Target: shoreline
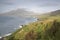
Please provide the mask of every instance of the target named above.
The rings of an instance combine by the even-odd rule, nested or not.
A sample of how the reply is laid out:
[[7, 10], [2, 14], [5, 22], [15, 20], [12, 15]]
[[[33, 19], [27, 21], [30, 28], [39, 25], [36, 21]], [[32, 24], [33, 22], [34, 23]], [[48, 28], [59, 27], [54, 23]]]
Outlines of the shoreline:
[[[0, 36], [0, 40], [3, 39], [5, 38], [3, 37], [9, 36], [13, 33], [9, 33], [7, 34], [3, 35], [5, 36]], [[32, 21], [35, 22], [37, 21], [37, 18], [36, 17], [32, 17], [35, 18], [35, 21]], [[32, 22], [30, 22], [27, 24], [28, 23], [24, 24], [23, 25], [28, 25], [30, 23]], [[22, 25], [21, 26], [20, 24], [19, 28], [22, 28]]]
[[3, 35], [5, 36], [0, 36], [0, 40], [1, 39], [7, 36], [9, 36], [13, 33], [9, 33], [7, 34]]

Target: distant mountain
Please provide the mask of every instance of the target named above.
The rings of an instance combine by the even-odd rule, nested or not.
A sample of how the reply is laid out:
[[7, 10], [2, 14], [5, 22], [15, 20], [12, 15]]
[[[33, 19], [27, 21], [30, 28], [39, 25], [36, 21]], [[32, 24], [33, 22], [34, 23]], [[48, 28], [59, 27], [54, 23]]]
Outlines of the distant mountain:
[[43, 19], [47, 19], [49, 17], [56, 16], [60, 16], [60, 10], [55, 10], [57, 11], [53, 11], [45, 13], [41, 15], [36, 16], [39, 18], [39, 20]]
[[27, 16], [34, 15], [34, 12], [28, 11], [27, 11], [24, 9], [18, 9], [16, 10], [12, 10], [12, 11], [1, 14], [0, 15], [9, 16]]
[[49, 15], [52, 16], [60, 15], [60, 10], [55, 10], [57, 11], [50, 12]]

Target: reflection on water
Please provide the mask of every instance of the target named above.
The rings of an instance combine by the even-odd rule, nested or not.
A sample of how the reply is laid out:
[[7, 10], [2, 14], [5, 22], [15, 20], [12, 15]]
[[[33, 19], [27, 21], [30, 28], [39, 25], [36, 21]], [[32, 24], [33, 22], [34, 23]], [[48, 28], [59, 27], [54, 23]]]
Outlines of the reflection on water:
[[0, 16], [0, 36], [3, 36], [4, 35], [12, 32], [19, 28], [19, 25], [25, 24], [31, 22], [35, 21], [35, 18], [30, 17], [26, 18], [21, 17], [17, 17], [5, 16]]

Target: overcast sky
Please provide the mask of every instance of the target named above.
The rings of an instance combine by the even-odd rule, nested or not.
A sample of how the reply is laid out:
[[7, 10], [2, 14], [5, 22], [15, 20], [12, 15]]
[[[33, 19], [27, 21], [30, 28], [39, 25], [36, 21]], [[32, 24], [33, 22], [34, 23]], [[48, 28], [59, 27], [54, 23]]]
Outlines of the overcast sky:
[[47, 12], [55, 10], [60, 9], [60, 0], [0, 0], [0, 13], [3, 12], [5, 12], [18, 9], [19, 8], [24, 8], [31, 11], [38, 12]]

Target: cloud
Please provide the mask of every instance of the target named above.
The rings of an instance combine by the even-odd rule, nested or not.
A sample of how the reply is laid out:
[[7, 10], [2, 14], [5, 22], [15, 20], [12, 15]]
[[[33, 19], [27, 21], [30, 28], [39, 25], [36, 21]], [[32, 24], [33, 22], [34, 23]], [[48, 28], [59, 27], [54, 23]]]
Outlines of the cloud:
[[41, 1], [37, 3], [37, 7], [60, 7], [60, 1], [58, 0], [47, 0], [43, 1], [39, 0]]
[[44, 9], [43, 8], [51, 10], [50, 8], [55, 9], [53, 8], [57, 9], [55, 8], [60, 8], [60, 0], [0, 0], [0, 9], [1, 7], [0, 11], [2, 8], [2, 11], [10, 9], [8, 10], [12, 9], [21, 8], [26, 8], [32, 10], [40, 9], [40, 7], [43, 11]]
[[54, 3], [44, 3], [46, 4], [38, 5], [38, 7], [55, 7], [60, 6], [60, 4]]
[[0, 0], [0, 6], [3, 5], [13, 5], [16, 0]]

